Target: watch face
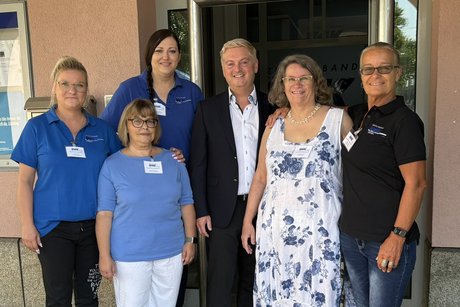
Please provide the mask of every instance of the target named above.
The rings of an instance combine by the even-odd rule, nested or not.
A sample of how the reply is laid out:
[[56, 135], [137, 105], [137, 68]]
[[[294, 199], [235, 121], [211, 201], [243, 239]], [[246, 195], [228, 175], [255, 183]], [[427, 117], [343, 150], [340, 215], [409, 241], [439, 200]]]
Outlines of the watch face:
[[393, 231], [396, 235], [403, 237], [405, 237], [407, 233], [408, 232], [402, 229], [397, 227], [395, 227]]

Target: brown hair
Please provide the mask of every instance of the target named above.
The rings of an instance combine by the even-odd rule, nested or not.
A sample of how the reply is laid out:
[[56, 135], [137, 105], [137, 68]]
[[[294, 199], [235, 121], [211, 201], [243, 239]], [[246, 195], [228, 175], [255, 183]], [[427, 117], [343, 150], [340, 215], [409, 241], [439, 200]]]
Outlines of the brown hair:
[[[118, 127], [118, 135], [123, 146], [127, 147], [129, 145], [128, 120], [132, 118], [137, 116], [146, 117], [151, 117], [154, 119], [158, 120], [158, 117], [156, 113], [155, 108], [153, 104], [150, 100], [146, 99], [135, 99], [126, 106], [121, 116]], [[159, 121], [155, 129], [155, 134], [153, 142], [152, 140], [152, 145], [157, 144], [161, 135], [161, 129]]]
[[332, 102], [332, 91], [323, 75], [320, 67], [311, 57], [300, 54], [296, 54], [294, 55], [290, 55], [284, 58], [279, 64], [276, 73], [274, 77], [272, 86], [269, 92], [268, 98], [271, 103], [276, 105], [279, 107], [289, 107], [290, 104], [285, 94], [285, 90], [282, 78], [285, 77], [285, 72], [288, 66], [292, 64], [297, 64], [308, 70], [312, 74], [313, 78], [312, 82], [314, 83], [315, 98], [315, 102], [324, 105], [330, 105]]

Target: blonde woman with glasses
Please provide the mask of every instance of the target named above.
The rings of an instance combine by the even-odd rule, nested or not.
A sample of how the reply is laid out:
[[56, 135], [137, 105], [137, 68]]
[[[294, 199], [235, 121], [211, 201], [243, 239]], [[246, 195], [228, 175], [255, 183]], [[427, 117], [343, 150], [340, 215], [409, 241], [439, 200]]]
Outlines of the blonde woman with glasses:
[[98, 268], [98, 251], [95, 233], [95, 222], [97, 203], [96, 191], [99, 172], [105, 158], [122, 147], [114, 130], [102, 120], [89, 115], [83, 108], [88, 92], [88, 78], [86, 68], [74, 57], [62, 57], [56, 64], [52, 74], [52, 104], [49, 111], [28, 121], [12, 154], [12, 159], [19, 163], [18, 203], [22, 226], [22, 242], [29, 249], [38, 255], [41, 265], [46, 297], [46, 306], [70, 306], [74, 292], [76, 306], [98, 306], [97, 291], [101, 280]]

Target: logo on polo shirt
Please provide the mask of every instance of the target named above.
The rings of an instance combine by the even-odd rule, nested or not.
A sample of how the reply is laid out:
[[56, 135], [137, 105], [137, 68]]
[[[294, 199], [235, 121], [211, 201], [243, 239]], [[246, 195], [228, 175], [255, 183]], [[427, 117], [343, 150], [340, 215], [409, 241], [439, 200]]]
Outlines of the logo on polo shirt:
[[191, 102], [191, 99], [186, 97], [176, 97], [175, 100], [176, 104], [182, 104], [186, 103]]
[[368, 128], [367, 132], [371, 135], [379, 135], [385, 137], [387, 136], [387, 134], [383, 132], [384, 128], [384, 127], [379, 126], [375, 124], [372, 124], [372, 126]]
[[101, 141], [105, 141], [104, 140], [103, 138], [96, 135], [85, 135], [85, 141], [89, 143]]

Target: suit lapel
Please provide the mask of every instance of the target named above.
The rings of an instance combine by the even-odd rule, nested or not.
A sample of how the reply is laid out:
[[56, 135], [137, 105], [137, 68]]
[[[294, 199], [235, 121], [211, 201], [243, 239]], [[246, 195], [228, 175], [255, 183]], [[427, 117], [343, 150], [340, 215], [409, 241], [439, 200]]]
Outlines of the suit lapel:
[[222, 95], [221, 99], [219, 99], [219, 113], [221, 117], [222, 128], [226, 139], [234, 155], [236, 155], [236, 148], [233, 130], [230, 113], [228, 92], [224, 92]]

